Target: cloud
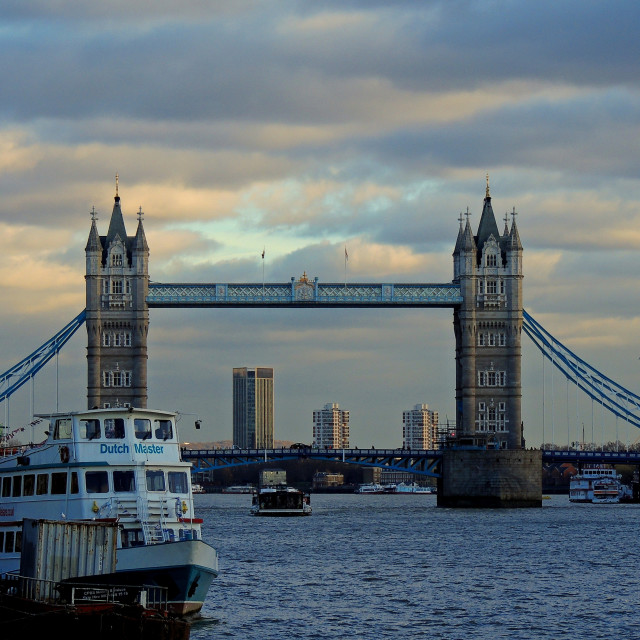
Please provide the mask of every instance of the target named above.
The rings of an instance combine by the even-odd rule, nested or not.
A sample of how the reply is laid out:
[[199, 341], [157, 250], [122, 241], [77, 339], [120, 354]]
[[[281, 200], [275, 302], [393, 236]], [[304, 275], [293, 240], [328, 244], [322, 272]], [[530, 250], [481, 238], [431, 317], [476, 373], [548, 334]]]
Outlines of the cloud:
[[[0, 277], [0, 318], [7, 337], [2, 351], [9, 367], [77, 315], [84, 303], [84, 250], [94, 205], [101, 234], [106, 232], [118, 172], [126, 229], [133, 234], [140, 206], [151, 252], [150, 277], [157, 282], [287, 282], [305, 273], [322, 281], [449, 282], [460, 213], [468, 210], [477, 229], [488, 171], [497, 223], [514, 208], [524, 250], [524, 306], [551, 331], [633, 389], [637, 372], [628, 356], [639, 352], [636, 274], [640, 219], [638, 41], [635, 32], [640, 6], [583, 1], [494, 4], [476, 0], [385, 2], [354, 0], [265, 4], [250, 1], [157, 3], [20, 2], [9, 0], [0, 6], [0, 55], [11, 62], [0, 69], [4, 91], [0, 112]], [[454, 349], [450, 310], [429, 313], [337, 310], [308, 313], [289, 310], [153, 310], [150, 334], [150, 398], [175, 405], [184, 397], [228, 438], [230, 369], [240, 364], [269, 363], [278, 368], [278, 430], [300, 441], [300, 417], [334, 399], [353, 412], [358, 440], [398, 446], [401, 411], [421, 401], [452, 417], [455, 393]], [[64, 353], [66, 403], [76, 402], [86, 382], [84, 337], [80, 334]], [[540, 407], [528, 397], [539, 389], [538, 358], [527, 345], [523, 362], [529, 422], [539, 425]], [[55, 385], [48, 379], [46, 397], [50, 401]]]

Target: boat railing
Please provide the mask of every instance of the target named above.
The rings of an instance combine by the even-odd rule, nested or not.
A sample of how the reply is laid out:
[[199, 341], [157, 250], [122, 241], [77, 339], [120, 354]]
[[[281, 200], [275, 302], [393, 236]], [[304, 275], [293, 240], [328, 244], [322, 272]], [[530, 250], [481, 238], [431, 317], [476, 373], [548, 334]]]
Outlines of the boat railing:
[[76, 605], [102, 603], [138, 604], [145, 608], [166, 611], [168, 607], [168, 589], [164, 587], [147, 585], [143, 586], [121, 585], [76, 582], [69, 580], [63, 582], [28, 577], [15, 574], [5, 574], [0, 581], [0, 590], [8, 595], [43, 603]]

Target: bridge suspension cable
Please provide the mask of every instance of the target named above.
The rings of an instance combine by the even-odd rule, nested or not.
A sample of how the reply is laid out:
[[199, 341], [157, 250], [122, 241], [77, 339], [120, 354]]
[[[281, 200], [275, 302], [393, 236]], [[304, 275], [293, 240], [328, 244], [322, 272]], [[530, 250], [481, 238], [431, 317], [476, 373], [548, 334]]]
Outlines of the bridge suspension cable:
[[547, 359], [569, 379], [581, 389], [590, 397], [616, 416], [627, 420], [629, 424], [640, 428], [640, 396], [623, 387], [603, 374], [580, 358], [556, 339], [537, 322], [530, 314], [523, 310], [523, 330]]
[[86, 318], [86, 310], [83, 310], [80, 314], [55, 335], [26, 358], [0, 375], [0, 402], [9, 397], [37, 373], [53, 356], [57, 354], [60, 350], [84, 323]]

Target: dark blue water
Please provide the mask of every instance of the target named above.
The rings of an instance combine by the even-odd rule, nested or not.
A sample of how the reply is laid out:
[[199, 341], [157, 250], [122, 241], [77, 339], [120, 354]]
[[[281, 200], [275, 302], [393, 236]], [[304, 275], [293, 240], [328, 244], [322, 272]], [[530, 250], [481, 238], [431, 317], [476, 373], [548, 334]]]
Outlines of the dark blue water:
[[285, 638], [429, 638], [590, 639], [636, 639], [640, 637], [640, 590], [638, 586], [640, 505], [585, 505], [569, 503], [567, 496], [554, 496], [540, 509], [492, 510], [457, 510], [436, 508], [436, 496], [366, 495], [312, 495], [313, 516], [306, 518], [257, 518], [249, 515], [250, 495], [196, 495], [196, 511], [205, 520], [203, 537], [220, 551], [220, 576], [213, 582], [203, 613], [206, 619], [193, 625], [191, 639], [224, 638], [278, 640]]

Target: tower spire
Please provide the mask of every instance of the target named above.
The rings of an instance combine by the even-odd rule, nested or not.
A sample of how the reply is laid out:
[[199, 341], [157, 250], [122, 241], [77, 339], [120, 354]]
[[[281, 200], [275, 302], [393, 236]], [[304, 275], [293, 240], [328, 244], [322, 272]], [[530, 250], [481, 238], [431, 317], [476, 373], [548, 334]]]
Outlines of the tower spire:
[[486, 176], [486, 193], [485, 197], [488, 198], [492, 197], [490, 195], [489, 178], [489, 174], [487, 171]]
[[119, 177], [118, 173], [116, 173], [115, 178], [115, 200], [117, 203], [120, 199], [119, 194]]

